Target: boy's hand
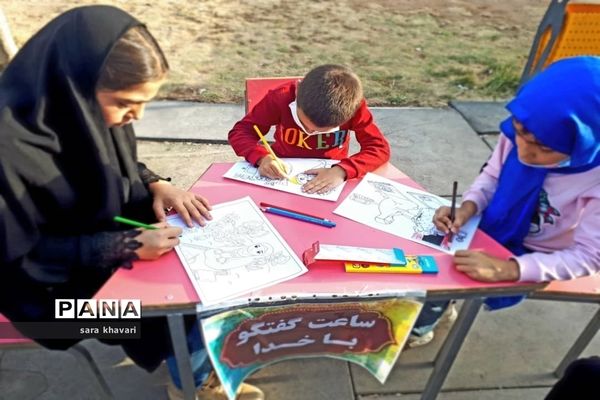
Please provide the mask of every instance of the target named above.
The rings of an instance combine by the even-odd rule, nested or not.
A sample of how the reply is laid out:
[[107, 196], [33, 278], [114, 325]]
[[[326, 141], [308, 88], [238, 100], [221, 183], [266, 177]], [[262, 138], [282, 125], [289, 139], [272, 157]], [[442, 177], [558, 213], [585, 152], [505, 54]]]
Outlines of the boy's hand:
[[302, 190], [307, 193], [313, 193], [324, 194], [334, 189], [345, 181], [346, 177], [346, 173], [344, 169], [335, 165], [330, 168], [318, 168], [305, 171], [304, 174], [312, 175], [316, 175], [314, 178], [302, 186]]
[[458, 233], [460, 228], [477, 212], [477, 207], [475, 203], [471, 201], [466, 201], [461, 204], [461, 206], [455, 210], [454, 224], [450, 221], [451, 208], [447, 206], [441, 206], [436, 211], [433, 218], [433, 223], [437, 229], [447, 234], [451, 231], [454, 233]]
[[153, 196], [153, 209], [158, 220], [161, 221], [166, 221], [166, 217], [165, 208], [172, 208], [176, 211], [189, 227], [193, 227], [193, 220], [202, 226], [206, 224], [205, 220], [209, 220], [212, 218], [210, 212], [211, 208], [207, 199], [202, 196], [190, 192], [184, 191], [164, 181], [150, 183], [149, 189]]
[[280, 163], [276, 160], [270, 155], [266, 155], [258, 161], [258, 170], [260, 175], [273, 179], [287, 179], [286, 174], [281, 169]]
[[465, 250], [457, 250], [454, 256], [454, 260], [457, 270], [463, 272], [471, 278], [475, 280], [486, 282], [509, 281], [517, 281], [520, 276], [520, 271], [518, 263], [514, 259], [505, 260], [494, 257], [482, 252], [478, 252]]

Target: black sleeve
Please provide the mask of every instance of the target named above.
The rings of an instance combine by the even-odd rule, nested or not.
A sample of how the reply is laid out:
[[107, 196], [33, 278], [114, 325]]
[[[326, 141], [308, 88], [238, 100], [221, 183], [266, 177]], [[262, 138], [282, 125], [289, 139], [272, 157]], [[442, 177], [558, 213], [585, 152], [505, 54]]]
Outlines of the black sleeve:
[[138, 167], [138, 171], [142, 181], [147, 187], [149, 184], [160, 180], [171, 181], [171, 178], [164, 178], [159, 175], [148, 169], [144, 163], [139, 162], [137, 163]]
[[134, 238], [142, 232], [138, 230], [126, 230], [128, 231], [100, 232], [93, 235], [88, 235], [65, 237], [42, 236], [29, 256], [43, 264], [59, 265], [64, 269], [69, 270], [76, 267], [108, 269], [119, 267], [132, 268], [132, 262], [139, 258], [134, 251], [143, 245]]

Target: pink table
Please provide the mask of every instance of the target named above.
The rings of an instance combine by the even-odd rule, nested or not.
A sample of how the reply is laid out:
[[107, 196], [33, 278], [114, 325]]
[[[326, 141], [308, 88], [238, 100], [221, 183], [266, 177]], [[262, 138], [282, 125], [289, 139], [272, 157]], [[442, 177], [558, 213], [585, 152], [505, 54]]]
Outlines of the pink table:
[[[452, 257], [430, 248], [374, 229], [331, 213], [359, 182], [355, 179], [347, 183], [338, 202], [307, 198], [223, 178], [223, 174], [231, 167], [231, 163], [218, 163], [211, 166], [189, 190], [206, 196], [214, 204], [249, 196], [258, 204], [262, 201], [288, 208], [306, 211], [335, 221], [338, 225], [332, 229], [270, 214], [266, 216], [299, 256], [317, 240], [322, 243], [382, 248], [400, 247], [407, 254], [435, 256], [440, 272], [434, 275], [350, 274], [344, 272], [341, 262], [318, 262], [309, 266], [309, 272], [294, 279], [244, 296], [245, 306], [252, 299], [281, 299], [281, 295], [290, 295], [335, 294], [357, 297], [375, 293], [394, 291], [426, 290], [428, 299], [465, 299], [457, 320], [437, 356], [432, 374], [422, 395], [422, 399], [435, 399], [485, 297], [507, 295], [526, 294], [543, 286], [539, 284], [496, 283], [488, 284], [475, 281], [453, 269]], [[132, 270], [119, 269], [97, 294], [96, 298], [140, 298], [145, 315], [167, 315], [178, 364], [184, 378], [184, 392], [192, 399], [193, 385], [185, 341], [181, 314], [204, 311], [179, 259], [174, 251], [152, 262], [137, 262]], [[482, 232], [477, 232], [471, 248], [480, 248], [498, 256], [508, 256], [508, 251]], [[388, 163], [375, 172], [381, 175], [408, 185], [419, 187], [415, 182]]]
[[[309, 272], [292, 280], [243, 296], [250, 298], [295, 293], [317, 293], [360, 294], [383, 290], [423, 290], [440, 295], [475, 294], [491, 295], [499, 293], [527, 292], [540, 287], [540, 284], [483, 283], [472, 280], [453, 268], [451, 256], [422, 245], [368, 227], [331, 213], [359, 182], [355, 179], [347, 183], [338, 202], [333, 202], [303, 197], [223, 178], [223, 174], [232, 166], [228, 163], [212, 164], [190, 190], [206, 197], [214, 204], [249, 196], [257, 203], [263, 201], [289, 208], [303, 210], [335, 221], [338, 226], [332, 229], [270, 214], [265, 215], [299, 256], [317, 240], [322, 243], [385, 248], [400, 247], [408, 254], [434, 255], [441, 271], [436, 275], [350, 274], [344, 272], [342, 263], [328, 262], [318, 262], [309, 266]], [[130, 298], [140, 298], [145, 309], [157, 309], [198, 303], [199, 299], [176, 253], [172, 252], [155, 261], [138, 261], [132, 270], [120, 269], [97, 294], [97, 298], [118, 298], [126, 294]], [[507, 256], [509, 252], [480, 230], [473, 239], [472, 248], [480, 248], [499, 256]], [[419, 187], [416, 183], [394, 167], [389, 164], [375, 171], [379, 174], [408, 185]]]

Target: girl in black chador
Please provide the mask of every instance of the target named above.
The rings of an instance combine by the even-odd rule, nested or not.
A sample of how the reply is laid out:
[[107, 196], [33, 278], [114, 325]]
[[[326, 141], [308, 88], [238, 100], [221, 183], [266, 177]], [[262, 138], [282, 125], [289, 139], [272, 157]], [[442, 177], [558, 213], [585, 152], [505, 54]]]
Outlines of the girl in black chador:
[[[27, 325], [22, 322], [54, 320], [54, 298], [91, 298], [118, 266], [130, 267], [133, 260], [157, 258], [177, 245], [181, 229], [165, 224], [165, 209], [173, 207], [191, 227], [193, 220], [203, 225], [210, 216], [210, 206], [205, 198], [176, 188], [137, 160], [135, 138], [131, 122], [142, 117], [145, 104], [155, 96], [167, 75], [168, 65], [163, 52], [142, 23], [117, 8], [105, 6], [93, 6], [73, 9], [55, 18], [26, 43], [0, 76], [0, 310], [27, 336]], [[162, 318], [142, 319], [142, 339], [117, 342], [137, 364], [152, 371], [172, 353], [166, 321]], [[142, 220], [161, 228], [154, 230], [127, 229], [113, 222], [113, 217], [119, 215]], [[193, 318], [187, 322], [191, 337], [195, 338], [191, 349], [205, 356]], [[37, 340], [48, 348], [65, 349], [78, 340]], [[210, 370], [210, 364], [205, 357], [200, 369], [196, 363], [196, 384], [201, 385]], [[170, 397], [178, 397], [177, 389], [172, 389]]]

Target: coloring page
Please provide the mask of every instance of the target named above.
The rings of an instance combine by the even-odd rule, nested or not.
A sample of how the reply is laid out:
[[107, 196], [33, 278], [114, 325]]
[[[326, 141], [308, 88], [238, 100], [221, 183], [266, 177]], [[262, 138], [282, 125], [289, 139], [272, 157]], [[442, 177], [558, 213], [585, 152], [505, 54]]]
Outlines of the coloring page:
[[374, 174], [368, 173], [356, 187], [338, 207], [334, 213], [382, 231], [420, 243], [451, 254], [455, 251], [468, 248], [479, 223], [479, 217], [473, 217], [455, 236], [449, 245], [445, 239], [445, 234], [437, 230], [433, 224], [432, 219], [437, 208], [443, 205], [450, 206], [450, 201], [432, 194], [401, 184]]
[[281, 158], [280, 160], [285, 164], [290, 179], [271, 179], [260, 175], [257, 168], [244, 161], [238, 162], [232, 166], [232, 168], [225, 173], [224, 177], [252, 184], [295, 194], [307, 197], [333, 201], [337, 201], [345, 183], [326, 193], [322, 194], [312, 194], [304, 193], [301, 189], [302, 185], [311, 180], [316, 175], [308, 175], [303, 172], [311, 169], [322, 168], [328, 168], [340, 161], [336, 160], [305, 158]]
[[197, 225], [190, 229], [177, 215], [168, 217], [169, 225], [183, 227], [183, 232], [176, 250], [203, 304], [208, 305], [214, 304], [299, 276], [307, 271], [305, 266], [249, 197], [245, 197], [234, 201], [214, 205], [211, 214], [213, 218], [203, 227]]

